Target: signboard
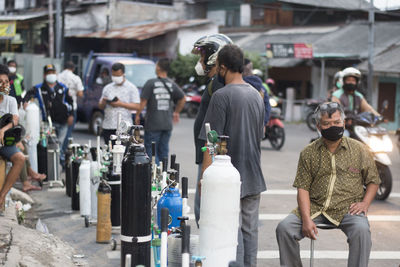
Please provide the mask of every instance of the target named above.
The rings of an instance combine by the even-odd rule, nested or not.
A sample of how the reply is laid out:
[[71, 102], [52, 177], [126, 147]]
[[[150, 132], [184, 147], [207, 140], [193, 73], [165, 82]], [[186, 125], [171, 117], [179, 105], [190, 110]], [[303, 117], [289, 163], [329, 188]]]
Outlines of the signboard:
[[313, 58], [313, 52], [312, 45], [310, 44], [298, 43], [290, 44], [280, 43], [276, 43], [274, 44], [267, 44], [266, 47], [266, 52], [267, 58], [300, 58], [304, 59], [309, 58]]
[[11, 39], [15, 36], [16, 32], [16, 22], [14, 21], [10, 22], [0, 22], [0, 39]]

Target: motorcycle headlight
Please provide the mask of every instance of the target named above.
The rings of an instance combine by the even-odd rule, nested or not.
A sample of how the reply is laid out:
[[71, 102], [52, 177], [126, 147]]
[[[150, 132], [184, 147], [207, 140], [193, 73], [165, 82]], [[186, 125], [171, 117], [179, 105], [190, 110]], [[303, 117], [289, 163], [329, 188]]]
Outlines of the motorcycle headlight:
[[278, 104], [276, 100], [272, 98], [270, 98], [269, 101], [271, 107], [276, 107]]
[[380, 137], [376, 136], [370, 136], [369, 140], [368, 141], [368, 145], [370, 148], [372, 152], [391, 152], [393, 148], [393, 145], [389, 137], [385, 135], [384, 135]]

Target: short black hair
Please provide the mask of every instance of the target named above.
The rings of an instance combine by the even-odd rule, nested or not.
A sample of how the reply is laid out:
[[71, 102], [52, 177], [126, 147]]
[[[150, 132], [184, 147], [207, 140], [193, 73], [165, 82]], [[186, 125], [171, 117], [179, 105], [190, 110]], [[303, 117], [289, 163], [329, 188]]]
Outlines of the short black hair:
[[10, 60], [7, 62], [7, 66], [8, 65], [12, 63], [15, 63], [13, 64], [17, 65], [17, 62], [14, 60]]
[[219, 65], [219, 66], [223, 65], [229, 70], [233, 72], [237, 72], [241, 73], [243, 72], [244, 62], [244, 55], [242, 51], [238, 46], [231, 44], [227, 45], [226, 45], [219, 51], [217, 60]]
[[123, 73], [125, 73], [125, 68], [124, 64], [120, 63], [121, 62], [117, 62], [113, 64], [112, 67], [112, 71], [115, 71], [122, 70]]
[[65, 64], [65, 68], [68, 69], [72, 69], [70, 70], [75, 69], [75, 64], [71, 61], [67, 61]]
[[0, 75], [7, 75], [7, 76], [9, 75], [9, 71], [8, 66], [4, 65], [5, 64], [0, 64]]
[[168, 73], [170, 69], [170, 60], [167, 58], [162, 58], [157, 61], [157, 65], [158, 65], [160, 69]]

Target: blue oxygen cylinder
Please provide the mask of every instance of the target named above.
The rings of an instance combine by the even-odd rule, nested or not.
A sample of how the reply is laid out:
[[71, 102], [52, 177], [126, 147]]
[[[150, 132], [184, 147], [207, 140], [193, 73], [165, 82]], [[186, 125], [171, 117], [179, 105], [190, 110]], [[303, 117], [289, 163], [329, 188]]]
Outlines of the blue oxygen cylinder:
[[163, 195], [158, 202], [157, 207], [157, 221], [158, 225], [161, 225], [161, 209], [164, 208], [168, 208], [170, 218], [168, 228], [176, 227], [180, 227], [180, 222], [177, 218], [182, 216], [182, 199], [178, 188], [173, 188], [169, 187]]

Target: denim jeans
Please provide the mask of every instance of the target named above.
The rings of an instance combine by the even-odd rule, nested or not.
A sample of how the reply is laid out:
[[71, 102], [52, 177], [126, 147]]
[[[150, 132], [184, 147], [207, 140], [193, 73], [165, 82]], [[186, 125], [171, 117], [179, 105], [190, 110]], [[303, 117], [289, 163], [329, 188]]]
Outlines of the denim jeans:
[[77, 117], [77, 112], [78, 111], [74, 110], [74, 115], [73, 113], [74, 119], [73, 124], [69, 126], [68, 127], [66, 137], [65, 137], [63, 142], [62, 145], [62, 150], [65, 151], [67, 150], [68, 146], [68, 138], [71, 137], [72, 133], [73, 130], [76, 123]]
[[145, 131], [144, 139], [145, 143], [146, 153], [151, 159], [152, 155], [152, 142], [156, 142], [156, 164], [160, 164], [158, 162], [164, 158], [168, 158], [169, 150], [169, 142], [171, 135], [171, 131]]
[[62, 166], [65, 159], [64, 151], [63, 147], [63, 143], [66, 137], [67, 133], [68, 127], [67, 123], [62, 124], [58, 123], [53, 123], [53, 125], [55, 128], [58, 139], [59, 146], [60, 148], [60, 161]]

